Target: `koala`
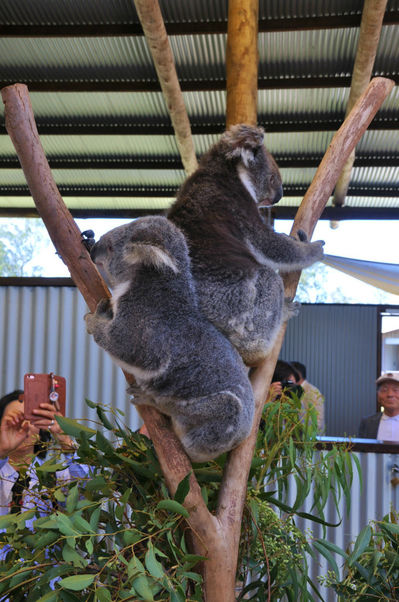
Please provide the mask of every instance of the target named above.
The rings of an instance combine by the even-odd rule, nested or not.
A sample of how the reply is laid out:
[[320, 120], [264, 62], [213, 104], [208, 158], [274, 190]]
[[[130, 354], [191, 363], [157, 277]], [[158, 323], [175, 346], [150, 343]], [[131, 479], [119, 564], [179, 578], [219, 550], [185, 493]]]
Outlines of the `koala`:
[[264, 133], [261, 128], [241, 124], [231, 127], [201, 159], [198, 168], [182, 185], [167, 217], [183, 231], [189, 246], [193, 274], [201, 309], [210, 322], [226, 336], [237, 350], [247, 365], [256, 366], [268, 355], [283, 321], [296, 313], [298, 304], [284, 298], [283, 282], [279, 273], [302, 269], [323, 258], [323, 241], [308, 242], [305, 232], [298, 231], [298, 239], [276, 232], [262, 220], [259, 208], [276, 204], [283, 195], [282, 182], [277, 163], [263, 145]]
[[112, 230], [101, 237], [91, 250], [91, 256], [112, 291], [112, 299], [100, 301], [95, 312], [85, 315], [87, 330], [99, 345], [109, 353], [114, 361], [135, 377], [136, 383], [129, 391], [134, 394], [133, 403], [150, 405], [170, 417], [175, 432], [191, 460], [198, 462], [208, 461], [232, 449], [248, 436], [253, 422], [254, 400], [246, 369], [239, 355], [229, 342], [200, 312], [191, 270], [187, 244], [181, 231], [165, 217], [155, 216], [141, 218]]

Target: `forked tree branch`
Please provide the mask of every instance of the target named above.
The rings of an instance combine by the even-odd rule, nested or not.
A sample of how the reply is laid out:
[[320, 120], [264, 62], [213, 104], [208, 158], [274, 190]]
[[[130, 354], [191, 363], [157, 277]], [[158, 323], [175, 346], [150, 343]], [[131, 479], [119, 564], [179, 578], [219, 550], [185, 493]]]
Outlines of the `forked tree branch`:
[[[285, 326], [281, 331], [271, 354], [254, 372], [251, 378], [256, 404], [256, 414], [251, 435], [239, 447], [232, 451], [227, 461], [219, 496], [218, 510], [215, 517], [207, 510], [195, 477], [191, 475], [191, 489], [184, 503], [190, 512], [189, 524], [193, 532], [196, 551], [208, 555], [208, 560], [204, 564], [204, 599], [211, 602], [233, 602], [238, 548], [247, 481], [262, 409], [267, 393], [284, 334]], [[6, 127], [15, 147], [33, 198], [57, 250], [61, 254], [90, 309], [94, 311], [98, 301], [109, 294], [96, 268], [82, 244], [79, 230], [63, 202], [50, 171], [37, 131], [27, 88], [22, 83], [2, 89], [2, 96], [5, 106]], [[370, 84], [334, 137], [299, 208], [292, 231], [303, 229], [310, 238], [316, 224], [330, 196], [343, 165], [395, 83], [390, 80], [376, 77]], [[168, 421], [153, 408], [142, 407], [141, 412], [157, 452], [168, 487], [173, 495], [179, 483], [191, 469], [191, 465], [179, 442], [169, 427]], [[285, 279], [286, 296], [294, 296], [300, 273], [294, 273]]]

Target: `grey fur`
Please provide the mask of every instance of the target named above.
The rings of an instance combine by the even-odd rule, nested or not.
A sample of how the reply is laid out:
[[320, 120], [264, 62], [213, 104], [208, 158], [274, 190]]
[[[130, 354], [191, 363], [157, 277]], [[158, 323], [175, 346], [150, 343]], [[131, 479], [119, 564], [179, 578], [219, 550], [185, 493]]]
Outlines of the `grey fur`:
[[88, 331], [99, 345], [124, 369], [135, 376], [137, 386], [133, 387], [133, 403], [151, 405], [171, 417], [174, 429], [191, 459], [195, 461], [207, 461], [233, 448], [248, 436], [252, 425], [254, 409], [254, 400], [246, 369], [238, 353], [218, 330], [206, 320], [199, 310], [191, 272], [187, 244], [181, 231], [164, 217], [146, 217], [116, 228], [105, 234], [93, 248], [92, 256], [113, 292], [113, 299], [100, 302], [95, 313], [85, 316]]
[[309, 266], [323, 257], [322, 241], [308, 242], [304, 231], [298, 232], [298, 239], [276, 232], [262, 220], [259, 210], [259, 206], [269, 206], [279, 201], [282, 195], [281, 177], [276, 163], [263, 144], [263, 130], [252, 126], [239, 125], [231, 127], [202, 158], [198, 168], [182, 186], [168, 216], [184, 233], [189, 244], [193, 274], [202, 311], [219, 330], [226, 335], [248, 365], [257, 365], [270, 351], [283, 320], [298, 312], [289, 299], [287, 307], [284, 303], [283, 281], [277, 271], [293, 271]]

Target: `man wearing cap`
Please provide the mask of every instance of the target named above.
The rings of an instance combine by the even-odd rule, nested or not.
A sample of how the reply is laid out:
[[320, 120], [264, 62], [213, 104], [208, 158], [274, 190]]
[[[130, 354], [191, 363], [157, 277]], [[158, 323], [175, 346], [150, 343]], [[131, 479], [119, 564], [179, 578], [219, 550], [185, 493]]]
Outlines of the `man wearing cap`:
[[358, 437], [363, 438], [370, 438], [377, 439], [381, 441], [393, 441], [399, 443], [399, 376], [393, 373], [387, 373], [376, 379], [378, 402], [384, 411], [362, 419], [360, 424]]

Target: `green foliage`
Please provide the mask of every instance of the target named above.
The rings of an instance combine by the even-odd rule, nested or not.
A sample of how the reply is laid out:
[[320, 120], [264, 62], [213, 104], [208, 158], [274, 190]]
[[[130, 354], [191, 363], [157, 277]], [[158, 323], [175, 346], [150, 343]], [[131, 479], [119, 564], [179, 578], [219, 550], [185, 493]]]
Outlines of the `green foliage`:
[[[262, 601], [266, 600], [277, 601], [282, 599], [308, 601], [318, 600], [317, 586], [308, 576], [307, 556], [312, 555], [317, 546], [310, 534], [304, 534], [295, 526], [295, 516], [300, 516], [328, 526], [323, 512], [331, 494], [337, 507], [342, 496], [346, 499], [348, 511], [350, 507], [350, 490], [353, 477], [352, 456], [344, 446], [317, 451], [317, 415], [314, 408], [310, 408], [306, 413], [302, 413], [300, 401], [295, 395], [283, 395], [280, 400], [266, 403], [251, 470], [240, 550], [240, 579], [244, 585], [239, 600], [248, 593], [251, 600]], [[312, 494], [311, 514], [301, 511], [301, 507]], [[295, 485], [296, 494], [294, 504], [288, 505], [289, 488]]]
[[[60, 460], [56, 458], [47, 461], [39, 474], [42, 495], [53, 501], [52, 512], [41, 518], [33, 509], [27, 513], [8, 515], [0, 518], [0, 545], [10, 545], [10, 551], [0, 565], [0, 595], [15, 600], [66, 602], [78, 600], [107, 602], [119, 600], [170, 600], [174, 602], [202, 600], [199, 564], [204, 559], [190, 553], [187, 537], [185, 498], [189, 490], [189, 473], [181, 482], [173, 499], [169, 495], [151, 440], [114, 423], [103, 407], [97, 407], [97, 414], [105, 430], [113, 437], [112, 442], [102, 434], [69, 419], [59, 419], [64, 431], [77, 439], [79, 461], [90, 467], [89, 477], [85, 481], [73, 482], [60, 486], [54, 484], [54, 471], [60, 468]], [[249, 477], [247, 500], [243, 518], [237, 583], [241, 583], [238, 599], [279, 601], [284, 597], [291, 601], [320, 599], [309, 577], [305, 552], [312, 553], [311, 535], [301, 533], [295, 525], [295, 515], [301, 515], [324, 523], [323, 510], [331, 491], [337, 501], [343, 495], [349, 498], [353, 470], [347, 450], [338, 448], [315, 454], [316, 438], [316, 414], [312, 409], [300, 419], [300, 400], [282, 396], [280, 400], [266, 404]], [[224, 455], [216, 461], [193, 466], [204, 498], [211, 512], [215, 509], [225, 459]], [[288, 505], [288, 480], [293, 478], [296, 486], [296, 499], [293, 508]], [[299, 509], [310, 493], [313, 486], [312, 516]], [[28, 528], [24, 523], [28, 517], [33, 524]]]
[[[372, 523], [363, 528], [353, 545], [353, 549], [347, 553], [340, 550], [332, 550], [341, 554], [344, 559], [344, 576], [341, 580], [337, 570], [330, 573], [321, 580], [336, 591], [339, 600], [346, 600], [350, 599], [354, 602], [364, 602], [368, 601], [383, 602], [391, 602], [399, 600], [399, 532], [398, 515], [395, 511], [384, 517], [382, 521]], [[322, 541], [322, 546], [327, 547], [326, 542]]]

